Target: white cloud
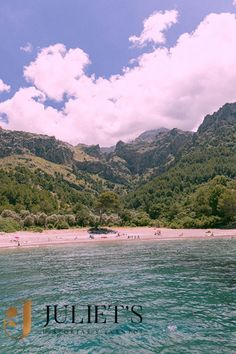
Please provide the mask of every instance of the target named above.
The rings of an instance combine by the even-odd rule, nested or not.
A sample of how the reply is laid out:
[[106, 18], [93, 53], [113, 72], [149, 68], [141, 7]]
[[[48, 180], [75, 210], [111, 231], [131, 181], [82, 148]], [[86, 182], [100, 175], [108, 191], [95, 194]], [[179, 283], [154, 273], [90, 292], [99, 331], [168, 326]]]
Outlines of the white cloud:
[[63, 99], [63, 94], [74, 95], [74, 87], [79, 77], [84, 74], [84, 68], [90, 63], [88, 55], [84, 51], [79, 48], [67, 50], [63, 44], [56, 44], [42, 49], [34, 62], [24, 68], [24, 75], [27, 81], [31, 82], [39, 89], [46, 93], [48, 97], [59, 101]]
[[59, 112], [55, 109], [51, 107], [45, 107], [44, 102], [46, 98], [45, 95], [34, 87], [29, 87], [27, 88], [20, 88], [12, 98], [0, 103], [0, 112], [4, 112], [9, 119], [9, 123], [0, 123], [5, 128], [15, 130], [21, 130], [34, 132], [41, 133], [46, 133], [50, 135], [58, 135], [57, 130], [59, 124], [60, 126], [60, 120], [63, 119], [63, 114]]
[[20, 50], [23, 51], [27, 53], [31, 53], [33, 49], [33, 47], [31, 43], [29, 42], [27, 42], [26, 45], [20, 47]]
[[3, 92], [9, 92], [11, 87], [3, 82], [4, 81], [0, 79], [0, 93]]
[[[127, 66], [121, 75], [114, 75], [107, 79], [86, 75], [85, 69], [89, 62], [89, 56], [79, 48], [67, 50], [61, 43], [41, 50], [36, 59], [27, 66], [24, 71], [25, 76], [34, 86], [27, 88], [21, 88], [11, 99], [0, 103], [0, 112], [7, 114], [9, 123], [4, 123], [5, 127], [53, 135], [63, 140], [75, 143], [81, 142], [91, 144], [99, 143], [104, 146], [111, 145], [121, 139], [125, 140], [133, 138], [142, 131], [163, 126], [170, 128], [176, 127], [190, 130], [198, 126], [205, 115], [214, 111], [227, 102], [236, 101], [236, 18], [233, 13], [209, 14], [192, 33], [185, 33], [179, 37], [175, 45], [169, 49], [167, 47], [153, 48], [151, 52], [145, 53], [136, 59], [136, 66], [131, 68]], [[64, 106], [61, 110], [46, 105], [48, 98], [59, 101], [65, 97]]]
[[143, 46], [150, 42], [152, 43], [163, 44], [166, 42], [166, 38], [164, 32], [165, 31], [170, 28], [173, 24], [177, 23], [178, 13], [176, 10], [161, 12], [154, 12], [151, 16], [144, 20], [143, 27], [143, 31], [139, 37], [134, 35], [128, 38], [135, 46]]

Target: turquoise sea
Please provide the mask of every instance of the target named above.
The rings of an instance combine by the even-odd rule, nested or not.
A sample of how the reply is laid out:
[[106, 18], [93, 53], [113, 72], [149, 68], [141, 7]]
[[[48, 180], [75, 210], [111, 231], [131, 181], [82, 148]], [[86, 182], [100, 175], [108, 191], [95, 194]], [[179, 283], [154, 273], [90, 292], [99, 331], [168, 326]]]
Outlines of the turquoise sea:
[[[9, 333], [21, 333], [22, 325], [22, 307], [25, 300], [32, 299], [32, 329], [28, 337], [18, 340], [6, 336], [2, 325], [0, 332], [0, 354], [29, 353], [53, 353], [57, 354], [84, 353], [124, 353], [207, 354], [236, 353], [236, 239], [212, 240], [145, 242], [95, 243], [51, 248], [23, 249], [0, 251], [0, 316], [2, 322], [6, 316], [5, 311], [11, 306], [18, 308], [18, 313], [14, 320], [17, 325]], [[64, 305], [68, 305], [67, 323], [56, 324], [51, 313], [51, 320], [46, 328], [46, 305], [52, 309], [54, 305], [58, 305], [58, 319], [62, 321], [65, 317]], [[111, 305], [110, 310], [103, 310], [104, 316], [100, 315], [98, 323], [94, 323], [94, 305]], [[142, 322], [138, 323], [140, 318], [129, 310], [133, 305], [142, 307]], [[76, 309], [77, 322], [84, 316], [84, 323], [71, 323], [71, 311], [73, 304]], [[114, 323], [114, 305], [124, 306], [124, 310], [119, 306], [118, 323]], [[88, 304], [91, 308], [90, 319], [92, 323], [88, 323]], [[107, 323], [101, 323], [106, 316]], [[141, 307], [134, 307], [140, 311]]]

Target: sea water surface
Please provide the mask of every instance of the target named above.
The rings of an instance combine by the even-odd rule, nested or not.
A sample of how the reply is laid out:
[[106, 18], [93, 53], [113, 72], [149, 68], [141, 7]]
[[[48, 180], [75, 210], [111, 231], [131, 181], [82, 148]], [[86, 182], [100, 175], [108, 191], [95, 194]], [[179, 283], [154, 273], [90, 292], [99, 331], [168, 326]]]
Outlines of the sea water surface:
[[[21, 332], [22, 320], [22, 303], [28, 299], [32, 299], [32, 329], [28, 337], [16, 341], [6, 335], [2, 325], [0, 332], [0, 354], [33, 353], [107, 353], [148, 353], [185, 354], [236, 353], [236, 239], [212, 240], [144, 242], [97, 243], [49, 248], [21, 249], [5, 251], [0, 251], [0, 317], [2, 322], [5, 317], [5, 311], [11, 306], [17, 307], [18, 313], [15, 319], [16, 327], [12, 330]], [[132, 323], [129, 310], [124, 309], [118, 319], [119, 323], [114, 323], [114, 313], [109, 311], [106, 323], [102, 323], [102, 315], [99, 319], [100, 323], [94, 323], [94, 311], [92, 307], [91, 324], [86, 322], [86, 305], [105, 305], [142, 306], [142, 323]], [[84, 316], [84, 323], [71, 323], [70, 310], [66, 323], [60, 324], [51, 321], [46, 328], [46, 305], [58, 305], [58, 319], [62, 321], [66, 317], [62, 307], [67, 304], [69, 310], [73, 304], [78, 309], [77, 322]], [[134, 322], [140, 319], [133, 315]]]

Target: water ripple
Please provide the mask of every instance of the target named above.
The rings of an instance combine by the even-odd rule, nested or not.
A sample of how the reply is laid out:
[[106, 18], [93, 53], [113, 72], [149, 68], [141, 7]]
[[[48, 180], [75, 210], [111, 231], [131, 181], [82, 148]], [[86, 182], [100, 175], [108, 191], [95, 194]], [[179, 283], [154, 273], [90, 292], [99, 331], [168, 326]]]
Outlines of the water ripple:
[[[232, 354], [236, 352], [236, 339], [235, 335], [236, 323], [236, 284], [235, 280], [236, 270], [236, 240], [197, 240], [192, 241], [183, 241], [135, 243], [98, 244], [35, 249], [0, 251], [1, 320], [7, 307], [11, 305], [18, 305], [25, 299], [31, 298], [33, 302], [33, 324], [30, 336], [21, 341], [15, 342], [0, 333], [0, 353], [49, 353], [53, 354], [88, 353], [163, 353], [168, 354], [201, 353], [223, 353]], [[143, 322], [139, 324], [131, 323], [129, 311], [123, 315], [121, 323], [94, 324], [56, 325], [61, 331], [57, 333], [42, 333], [45, 320], [45, 306], [47, 305], [58, 304], [61, 308], [66, 304], [85, 307], [89, 304], [96, 305], [102, 304], [139, 305], [143, 306]], [[112, 315], [108, 315], [107, 319], [113, 319]]]

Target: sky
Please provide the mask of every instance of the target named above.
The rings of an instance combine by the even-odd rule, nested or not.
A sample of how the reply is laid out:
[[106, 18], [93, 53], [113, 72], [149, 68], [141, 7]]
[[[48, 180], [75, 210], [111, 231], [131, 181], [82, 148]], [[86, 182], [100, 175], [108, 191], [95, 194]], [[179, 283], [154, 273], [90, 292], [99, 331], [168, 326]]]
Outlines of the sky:
[[202, 1], [176, 0], [103, 0], [96, 1], [80, 0], [10, 0], [1, 0], [0, 5], [0, 124], [4, 129], [30, 131], [35, 133], [51, 135], [73, 144], [83, 143], [110, 146], [120, 140], [129, 141], [144, 131], [161, 127], [195, 130], [201, 123], [205, 115], [212, 113], [227, 102], [236, 102], [236, 0], [206, 0]]

